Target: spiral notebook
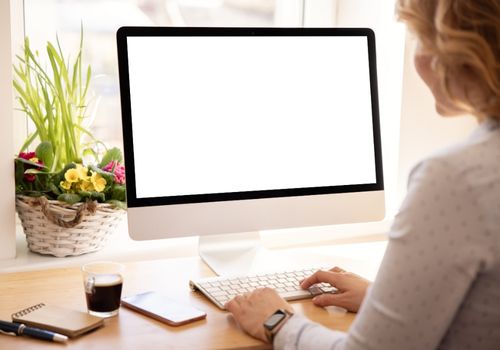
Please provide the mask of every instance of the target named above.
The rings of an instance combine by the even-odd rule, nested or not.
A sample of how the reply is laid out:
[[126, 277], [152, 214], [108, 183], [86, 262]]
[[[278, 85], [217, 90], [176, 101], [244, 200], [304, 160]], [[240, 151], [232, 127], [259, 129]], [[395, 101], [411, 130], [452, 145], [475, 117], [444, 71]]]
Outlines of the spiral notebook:
[[41, 303], [12, 314], [12, 318], [13, 322], [22, 323], [26, 325], [43, 329], [66, 335], [69, 337], [75, 337], [101, 326], [104, 324], [104, 320], [98, 317], [93, 316], [83, 312], [64, 308], [52, 305], [48, 305]]

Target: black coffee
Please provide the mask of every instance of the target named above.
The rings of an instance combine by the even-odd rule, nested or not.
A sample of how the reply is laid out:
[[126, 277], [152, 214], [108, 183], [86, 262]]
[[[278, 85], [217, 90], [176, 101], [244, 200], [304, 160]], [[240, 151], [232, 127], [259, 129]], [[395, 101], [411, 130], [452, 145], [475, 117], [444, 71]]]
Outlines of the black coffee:
[[120, 301], [123, 282], [122, 278], [118, 275], [98, 275], [100, 276], [90, 277], [85, 288], [87, 304], [89, 310], [97, 312], [110, 312], [118, 309], [120, 305]]

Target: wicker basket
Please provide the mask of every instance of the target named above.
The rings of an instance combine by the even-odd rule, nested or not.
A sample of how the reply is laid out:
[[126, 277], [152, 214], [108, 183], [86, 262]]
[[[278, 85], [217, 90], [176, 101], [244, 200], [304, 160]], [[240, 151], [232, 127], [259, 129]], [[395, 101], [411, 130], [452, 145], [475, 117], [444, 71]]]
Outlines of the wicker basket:
[[125, 214], [125, 210], [115, 208], [108, 204], [94, 202], [78, 203], [70, 205], [54, 200], [48, 200], [44, 197], [38, 197], [16, 196], [16, 209], [20, 218], [26, 237], [29, 249], [34, 252], [61, 257], [80, 255], [101, 249], [109, 237]]

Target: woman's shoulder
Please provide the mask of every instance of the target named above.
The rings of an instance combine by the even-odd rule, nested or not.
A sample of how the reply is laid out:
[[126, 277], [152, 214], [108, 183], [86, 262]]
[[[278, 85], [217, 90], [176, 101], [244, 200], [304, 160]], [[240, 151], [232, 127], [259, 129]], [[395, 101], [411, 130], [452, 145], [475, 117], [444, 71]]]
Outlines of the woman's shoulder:
[[[403, 203], [391, 237], [411, 237], [407, 232], [417, 231], [414, 236], [428, 240], [443, 240], [453, 241], [455, 245], [462, 244], [462, 248], [468, 251], [472, 241], [478, 250], [477, 261], [485, 262], [484, 269], [500, 266], [500, 255], [497, 250], [500, 239], [498, 232], [500, 225], [500, 216], [498, 212], [500, 205], [500, 133], [493, 137], [474, 137], [466, 141], [436, 152], [415, 166], [409, 178], [408, 195]], [[431, 235], [434, 231], [440, 234]]]
[[492, 183], [500, 183], [500, 127], [496, 127], [495, 123], [488, 123], [480, 126], [465, 140], [437, 151], [415, 165], [410, 174], [410, 181], [416, 177], [438, 176], [452, 182], [449, 184], [466, 183], [470, 186], [477, 186], [486, 185], [485, 181]]

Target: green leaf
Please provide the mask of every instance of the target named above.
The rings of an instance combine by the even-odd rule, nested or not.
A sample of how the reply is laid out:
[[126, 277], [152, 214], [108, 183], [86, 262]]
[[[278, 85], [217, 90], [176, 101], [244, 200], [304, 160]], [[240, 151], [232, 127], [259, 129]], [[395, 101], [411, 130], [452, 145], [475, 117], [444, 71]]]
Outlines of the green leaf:
[[114, 199], [120, 201], [126, 201], [126, 189], [124, 185], [115, 185], [112, 190], [111, 195], [111, 199]]
[[48, 172], [39, 170], [37, 169], [26, 169], [24, 173], [25, 174], [48, 174]]
[[117, 161], [118, 163], [122, 163], [123, 157], [121, 150], [116, 147], [115, 147], [108, 150], [103, 157], [101, 162], [98, 166], [102, 168], [111, 162], [112, 161]]
[[81, 201], [81, 199], [80, 195], [73, 193], [65, 193], [60, 195], [56, 198], [60, 201], [65, 202], [71, 205], [77, 203]]
[[96, 163], [98, 160], [98, 156], [96, 151], [92, 148], [85, 148], [82, 153], [83, 153], [83, 157], [92, 157]]
[[46, 167], [41, 164], [22, 158], [17, 157], [15, 160], [22, 163], [35, 167], [39, 169], [47, 169], [47, 167]]
[[20, 159], [16, 159], [15, 162], [15, 183], [18, 185], [22, 184], [22, 183], [24, 179], [24, 166], [23, 162], [20, 161]]
[[105, 200], [105, 194], [102, 192], [97, 192], [93, 191], [92, 193], [91, 191], [91, 198], [98, 201], [99, 202], [104, 202]]
[[103, 202], [105, 201], [105, 197], [104, 193], [100, 192], [92, 191], [91, 192], [87, 191], [79, 191], [78, 193], [82, 198], [83, 199], [87, 199], [96, 200], [99, 202]]
[[30, 145], [38, 135], [38, 131], [36, 131], [26, 139], [20, 150], [20, 152], [27, 150]]
[[56, 195], [58, 196], [62, 193], [61, 192], [58, 186], [57, 187], [54, 183], [50, 182], [52, 183], [49, 183], [49, 187], [52, 192]]
[[78, 193], [81, 197], [83, 199], [90, 199], [92, 195], [92, 193], [88, 191], [78, 191]]
[[[26, 150], [37, 138], [41, 142], [50, 142], [52, 146], [52, 163], [47, 156], [39, 156], [52, 172], [60, 171], [68, 162], [81, 162], [83, 145], [87, 136], [96, 144], [101, 143], [82, 125], [86, 120], [85, 111], [90, 99], [87, 94], [92, 73], [90, 66], [83, 68], [82, 58], [83, 48], [83, 24], [80, 35], [80, 45], [75, 55], [64, 55], [59, 39], [56, 35], [55, 45], [48, 41], [46, 50], [39, 53], [30, 47], [29, 37], [25, 37], [23, 51], [15, 57], [17, 61], [13, 66], [14, 76], [13, 85], [17, 94], [16, 99], [20, 108], [35, 126], [35, 132], [27, 138], [20, 151]], [[47, 69], [42, 62], [48, 62]], [[41, 55], [45, 53], [45, 58]]]
[[41, 191], [26, 190], [25, 192], [24, 190], [22, 194], [25, 195], [32, 197], [40, 197], [45, 196], [45, 193], [39, 192]]
[[39, 144], [35, 151], [37, 157], [44, 163], [46, 167], [50, 169], [52, 166], [54, 158], [54, 155], [52, 143], [49, 141], [44, 141]]

